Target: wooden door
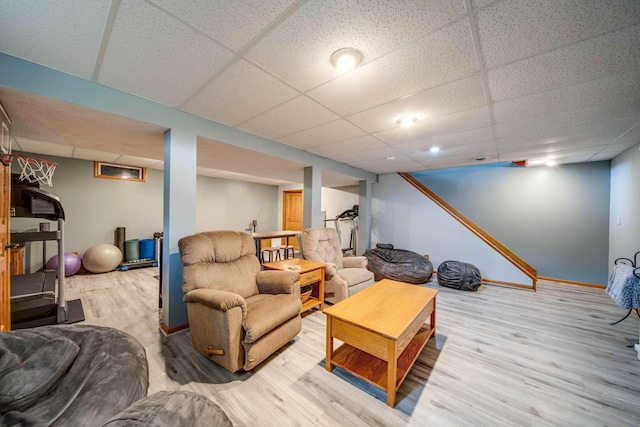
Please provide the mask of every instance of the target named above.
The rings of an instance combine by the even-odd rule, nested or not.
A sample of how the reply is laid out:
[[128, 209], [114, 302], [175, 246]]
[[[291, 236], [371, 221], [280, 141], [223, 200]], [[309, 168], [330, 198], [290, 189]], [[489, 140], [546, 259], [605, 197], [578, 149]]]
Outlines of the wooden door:
[[[2, 196], [0, 203], [0, 331], [6, 331], [10, 330], [11, 323], [10, 316], [10, 261], [9, 252], [10, 230], [10, 196], [11, 168], [10, 163], [6, 166], [3, 161], [0, 165], [0, 192]], [[9, 152], [9, 120], [0, 103], [1, 135], [1, 141], [0, 154]]]
[[[283, 191], [283, 204], [282, 225], [282, 229], [285, 230], [302, 231], [303, 223], [303, 190], [290, 190], [288, 191]], [[297, 239], [289, 239], [289, 243], [293, 245], [297, 250], [298, 246]], [[285, 243], [285, 239], [283, 239], [283, 246]]]

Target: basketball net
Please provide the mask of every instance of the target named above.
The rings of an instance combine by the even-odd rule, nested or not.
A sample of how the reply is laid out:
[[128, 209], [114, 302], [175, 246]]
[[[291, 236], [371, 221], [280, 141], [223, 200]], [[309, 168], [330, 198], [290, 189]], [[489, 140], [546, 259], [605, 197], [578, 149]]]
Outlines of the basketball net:
[[52, 186], [52, 178], [57, 166], [57, 163], [42, 159], [28, 156], [12, 155], [16, 158], [21, 169], [21, 173], [19, 180], [31, 183], [37, 182], [43, 185]]

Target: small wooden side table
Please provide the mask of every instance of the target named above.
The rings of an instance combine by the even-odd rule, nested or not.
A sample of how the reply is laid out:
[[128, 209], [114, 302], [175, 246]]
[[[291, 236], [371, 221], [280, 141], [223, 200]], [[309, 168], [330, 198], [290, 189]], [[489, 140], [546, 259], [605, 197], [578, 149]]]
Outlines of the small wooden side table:
[[318, 306], [322, 312], [324, 309], [324, 278], [325, 264], [317, 262], [301, 259], [289, 259], [281, 261], [268, 263], [263, 263], [263, 269], [268, 270], [297, 271], [300, 275], [300, 286], [311, 285], [313, 288], [311, 296], [306, 302], [302, 303], [301, 313]]

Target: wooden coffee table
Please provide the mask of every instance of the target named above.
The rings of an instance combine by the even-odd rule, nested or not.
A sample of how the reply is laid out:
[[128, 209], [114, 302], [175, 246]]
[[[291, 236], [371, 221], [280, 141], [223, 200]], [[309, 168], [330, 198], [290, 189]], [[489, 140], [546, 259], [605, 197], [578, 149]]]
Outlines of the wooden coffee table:
[[[385, 279], [324, 310], [327, 317], [326, 340], [326, 369], [330, 371], [337, 366], [386, 391], [388, 407], [395, 407], [396, 392], [404, 380], [429, 338], [435, 334], [436, 316], [436, 296], [438, 290], [396, 281]], [[333, 341], [335, 337], [345, 343], [334, 351]], [[429, 324], [424, 323], [429, 318]]]

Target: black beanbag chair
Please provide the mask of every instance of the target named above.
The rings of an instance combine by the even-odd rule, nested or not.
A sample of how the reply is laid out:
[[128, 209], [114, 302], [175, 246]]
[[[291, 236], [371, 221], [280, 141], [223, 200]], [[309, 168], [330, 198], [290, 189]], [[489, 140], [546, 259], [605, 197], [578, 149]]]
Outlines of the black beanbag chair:
[[385, 278], [413, 284], [421, 284], [429, 281], [433, 273], [433, 266], [430, 260], [414, 252], [400, 249], [393, 249], [393, 245], [385, 245], [379, 244], [377, 248], [367, 250], [364, 254], [368, 261], [367, 268], [374, 273], [374, 277], [377, 282]]
[[473, 265], [459, 261], [447, 260], [440, 264], [437, 270], [437, 279], [439, 285], [456, 289], [468, 291], [475, 291], [481, 286], [481, 277], [479, 269]]

